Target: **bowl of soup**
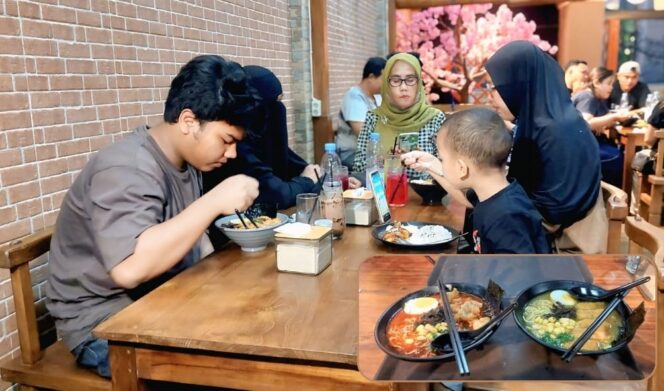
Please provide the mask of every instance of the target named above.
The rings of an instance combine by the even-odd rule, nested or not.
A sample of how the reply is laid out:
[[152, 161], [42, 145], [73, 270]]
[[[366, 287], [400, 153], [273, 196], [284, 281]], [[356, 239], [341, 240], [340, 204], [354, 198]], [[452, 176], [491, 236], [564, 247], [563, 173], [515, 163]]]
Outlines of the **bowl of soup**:
[[289, 219], [287, 215], [278, 212], [273, 218], [267, 215], [255, 215], [251, 217], [258, 227], [254, 226], [244, 214], [243, 218], [246, 228], [237, 215], [226, 216], [215, 221], [215, 225], [231, 240], [240, 246], [243, 252], [255, 252], [264, 250], [268, 244], [272, 242], [274, 238], [274, 229], [287, 223]]
[[[391, 305], [381, 316], [375, 327], [374, 335], [377, 345], [386, 353], [395, 358], [410, 361], [429, 361], [453, 358], [455, 354], [450, 350], [436, 348], [430, 343], [439, 335], [447, 333], [447, 323], [440, 302], [440, 294], [438, 288], [432, 286], [408, 294]], [[496, 299], [488, 294], [487, 288], [475, 284], [457, 283], [451, 283], [451, 291], [447, 292], [457, 328], [460, 332], [481, 330], [500, 310], [500, 299]], [[464, 340], [463, 345], [465, 351], [478, 347], [492, 335], [491, 331], [481, 338]]]
[[439, 205], [442, 203], [442, 199], [447, 193], [438, 182], [434, 181], [434, 180], [430, 178], [428, 179], [414, 179], [409, 182], [411, 187], [422, 199], [422, 204], [427, 205]]
[[[569, 293], [569, 289], [579, 286], [593, 287], [600, 294], [606, 291], [589, 283], [577, 281], [558, 280], [538, 283], [520, 293], [516, 300], [517, 304], [514, 315], [518, 327], [534, 341], [548, 348], [562, 353], [566, 351], [570, 346], [587, 328], [594, 319], [604, 310], [611, 300], [603, 301], [588, 301], [580, 300]], [[618, 306], [601, 325], [579, 352], [580, 355], [597, 355], [613, 352], [625, 347], [634, 335], [627, 320], [632, 310], [622, 301]]]

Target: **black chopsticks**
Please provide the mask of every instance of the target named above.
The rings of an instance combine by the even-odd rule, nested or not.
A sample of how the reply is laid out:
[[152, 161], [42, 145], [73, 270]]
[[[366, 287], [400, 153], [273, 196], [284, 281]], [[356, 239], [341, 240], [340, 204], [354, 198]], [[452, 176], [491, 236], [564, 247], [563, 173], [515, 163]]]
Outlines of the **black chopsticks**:
[[248, 225], [247, 225], [242, 217], [242, 216], [238, 209], [235, 209], [235, 212], [237, 216], [240, 220], [245, 229], [249, 229]]
[[629, 292], [629, 290], [625, 290], [615, 296], [611, 302], [607, 306], [580, 336], [576, 339], [565, 353], [561, 357], [561, 359], [567, 362], [571, 362], [576, 355], [598, 328], [615, 309]]
[[450, 342], [454, 352], [455, 358], [459, 372], [462, 376], [471, 374], [470, 373], [468, 365], [461, 340], [456, 327], [456, 323], [446, 292], [444, 285], [441, 280], [438, 280], [438, 285], [443, 305], [443, 311], [447, 324], [450, 337]]

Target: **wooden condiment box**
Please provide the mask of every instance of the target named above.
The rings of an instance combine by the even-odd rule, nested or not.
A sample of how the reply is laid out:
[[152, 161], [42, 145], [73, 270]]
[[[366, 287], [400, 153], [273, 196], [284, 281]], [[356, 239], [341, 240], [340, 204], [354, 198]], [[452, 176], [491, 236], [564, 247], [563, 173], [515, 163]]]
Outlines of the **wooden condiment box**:
[[281, 233], [275, 232], [275, 243], [277, 263], [277, 267], [278, 271], [315, 275], [319, 274], [328, 267], [332, 260], [332, 229], [328, 227], [313, 226], [311, 231], [302, 236], [293, 236]]
[[347, 190], [343, 193], [344, 199], [346, 224], [365, 226], [370, 226], [374, 224], [378, 218], [378, 215], [374, 200], [373, 193], [369, 190], [365, 190], [361, 195], [357, 195], [354, 190]]

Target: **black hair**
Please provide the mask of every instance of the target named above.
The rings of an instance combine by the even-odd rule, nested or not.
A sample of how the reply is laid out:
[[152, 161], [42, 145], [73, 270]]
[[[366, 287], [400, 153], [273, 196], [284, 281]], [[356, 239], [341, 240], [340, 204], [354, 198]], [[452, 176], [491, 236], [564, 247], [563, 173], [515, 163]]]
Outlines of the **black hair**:
[[446, 132], [444, 142], [450, 149], [471, 160], [478, 166], [484, 168], [501, 168], [506, 164], [512, 145], [512, 134], [507, 128], [503, 120], [495, 111], [485, 108], [472, 108], [454, 113], [447, 117], [439, 132]]
[[615, 75], [614, 71], [604, 67], [596, 67], [591, 70], [589, 75], [591, 82], [589, 86], [594, 94], [595, 91], [594, 83], [600, 83], [610, 77]]
[[250, 129], [253, 121], [253, 112], [262, 99], [248, 83], [248, 77], [240, 65], [216, 55], [202, 55], [194, 58], [182, 67], [177, 76], [173, 79], [165, 105], [164, 120], [169, 123], [176, 123], [183, 109], [190, 109], [201, 123], [212, 121], [225, 121], [232, 125], [246, 129]]
[[420, 55], [419, 53], [415, 51], [407, 52], [402, 52], [394, 51], [396, 52], [392, 52], [387, 55], [386, 58], [388, 60], [393, 56], [397, 54], [404, 53], [409, 54], [416, 58], [418, 61], [420, 65], [420, 67], [423, 67], [423, 63], [421, 59], [420, 60]]
[[372, 75], [375, 77], [380, 77], [385, 66], [387, 61], [384, 57], [370, 57], [366, 63], [363, 69], [362, 79], [365, 79]]
[[571, 67], [579, 65], [579, 64], [588, 65], [587, 61], [578, 59], [572, 59], [566, 64], [565, 69], [564, 67], [565, 72], [571, 68]]

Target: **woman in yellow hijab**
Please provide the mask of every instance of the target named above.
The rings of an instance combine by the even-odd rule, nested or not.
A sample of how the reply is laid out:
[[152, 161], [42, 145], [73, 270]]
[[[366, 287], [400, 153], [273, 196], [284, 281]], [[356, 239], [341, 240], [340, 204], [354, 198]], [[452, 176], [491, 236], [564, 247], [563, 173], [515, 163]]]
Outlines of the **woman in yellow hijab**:
[[[358, 138], [358, 143], [352, 172], [364, 172], [366, 168], [366, 155], [367, 145], [370, 133], [377, 131], [380, 135], [383, 155], [389, 154], [394, 144], [395, 137], [403, 133], [418, 132], [417, 149], [438, 156], [436, 146], [432, 138], [437, 132], [445, 119], [445, 115], [441, 111], [430, 106], [427, 101], [421, 75], [421, 67], [418, 59], [413, 55], [406, 53], [399, 53], [390, 57], [384, 69], [381, 90], [382, 101], [379, 107], [367, 113], [366, 120]], [[408, 168], [408, 178], [415, 179], [428, 174], [420, 173]]]

